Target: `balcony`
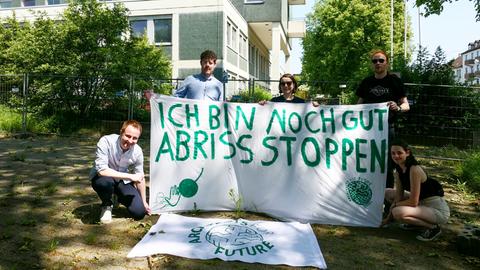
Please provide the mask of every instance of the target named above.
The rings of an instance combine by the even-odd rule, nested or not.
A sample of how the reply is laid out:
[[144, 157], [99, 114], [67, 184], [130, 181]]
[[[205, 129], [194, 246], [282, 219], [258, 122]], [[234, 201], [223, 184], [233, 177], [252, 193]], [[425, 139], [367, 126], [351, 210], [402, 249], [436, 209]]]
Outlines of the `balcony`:
[[464, 77], [465, 77], [466, 80], [471, 79], [473, 79], [475, 77], [475, 73], [471, 72], [472, 73], [465, 73]]
[[475, 61], [475, 59], [469, 59], [464, 61], [464, 65], [469, 65], [470, 66], [474, 65]]
[[287, 34], [289, 38], [302, 38], [305, 36], [306, 28], [305, 21], [303, 20], [290, 20], [292, 21], [288, 21], [288, 29]]

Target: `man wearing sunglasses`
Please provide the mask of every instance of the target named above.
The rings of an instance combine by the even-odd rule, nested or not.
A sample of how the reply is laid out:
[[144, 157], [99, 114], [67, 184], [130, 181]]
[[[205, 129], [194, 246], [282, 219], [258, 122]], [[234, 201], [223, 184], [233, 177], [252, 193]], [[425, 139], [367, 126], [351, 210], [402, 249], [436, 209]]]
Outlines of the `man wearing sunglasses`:
[[[375, 74], [364, 79], [356, 90], [356, 95], [359, 97], [358, 104], [371, 103], [378, 103], [387, 102], [389, 109], [389, 141], [392, 141], [395, 136], [394, 123], [397, 115], [410, 109], [403, 83], [400, 78], [395, 75], [388, 72], [388, 66], [389, 66], [387, 54], [381, 50], [374, 50], [371, 54], [371, 62], [374, 73]], [[391, 169], [393, 166], [393, 162], [390, 157], [387, 175], [387, 188], [393, 188], [394, 181]]]

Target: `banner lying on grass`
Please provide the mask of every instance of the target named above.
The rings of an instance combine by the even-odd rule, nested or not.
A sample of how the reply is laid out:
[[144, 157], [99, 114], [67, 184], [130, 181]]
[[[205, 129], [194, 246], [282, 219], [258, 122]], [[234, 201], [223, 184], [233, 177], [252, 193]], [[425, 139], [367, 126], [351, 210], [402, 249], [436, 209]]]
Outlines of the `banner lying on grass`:
[[310, 104], [269, 103], [265, 105], [198, 101], [155, 95], [151, 100], [150, 185], [150, 204], [154, 213], [196, 210], [229, 210], [240, 209], [257, 212], [263, 212], [281, 219], [315, 223], [366, 226], [378, 226], [381, 221], [388, 149], [388, 111], [386, 103], [375, 104], [314, 107]]
[[173, 214], [162, 214], [157, 222], [134, 248], [129, 252], [128, 257], [142, 257], [157, 254], [167, 254], [195, 259], [208, 259], [217, 258], [227, 261], [237, 260], [252, 263], [277, 264], [284, 264], [292, 266], [312, 266], [320, 268], [326, 268], [326, 264], [316, 238], [310, 225], [293, 222], [254, 221], [242, 220], [191, 218]]

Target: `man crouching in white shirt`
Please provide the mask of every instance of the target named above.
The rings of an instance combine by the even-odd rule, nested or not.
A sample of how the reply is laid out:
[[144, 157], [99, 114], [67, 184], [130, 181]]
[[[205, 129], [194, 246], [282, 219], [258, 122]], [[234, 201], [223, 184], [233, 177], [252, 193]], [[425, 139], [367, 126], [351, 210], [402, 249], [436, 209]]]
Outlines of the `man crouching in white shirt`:
[[128, 120], [123, 123], [120, 131], [120, 135], [114, 134], [104, 136], [97, 142], [96, 157], [93, 168], [90, 173], [92, 187], [96, 191], [102, 202], [102, 208], [100, 218], [100, 223], [110, 223], [112, 220], [113, 196], [116, 195], [119, 203], [123, 204], [127, 209], [131, 216], [136, 220], [144, 219], [145, 214], [150, 215], [151, 210], [146, 200], [146, 186], [143, 168], [144, 160], [142, 148], [137, 143], [142, 131], [142, 127], [140, 123], [134, 120]]

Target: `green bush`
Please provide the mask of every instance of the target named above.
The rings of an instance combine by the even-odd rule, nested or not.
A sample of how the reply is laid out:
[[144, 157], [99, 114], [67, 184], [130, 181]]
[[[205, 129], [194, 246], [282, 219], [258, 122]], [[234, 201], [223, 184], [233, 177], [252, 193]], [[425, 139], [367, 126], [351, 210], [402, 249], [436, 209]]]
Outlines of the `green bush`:
[[[0, 131], [4, 133], [18, 133], [23, 131], [22, 122], [22, 113], [14, 110], [3, 105], [0, 105], [0, 113], [2, 116], [0, 119]], [[26, 129], [27, 132], [38, 133], [51, 133], [56, 131], [51, 130], [51, 119], [38, 119], [32, 116], [32, 114], [27, 114], [27, 120], [28, 118]]]
[[240, 97], [240, 98], [239, 102], [248, 103], [256, 103], [263, 100], [270, 100], [272, 97], [271, 93], [259, 86], [255, 86], [253, 93], [252, 95], [248, 90], [244, 90], [239, 93]]
[[476, 152], [476, 153], [465, 159], [465, 160], [460, 166], [458, 170], [462, 182], [466, 182], [468, 186], [470, 186], [472, 190], [476, 192], [480, 192], [480, 152]]

